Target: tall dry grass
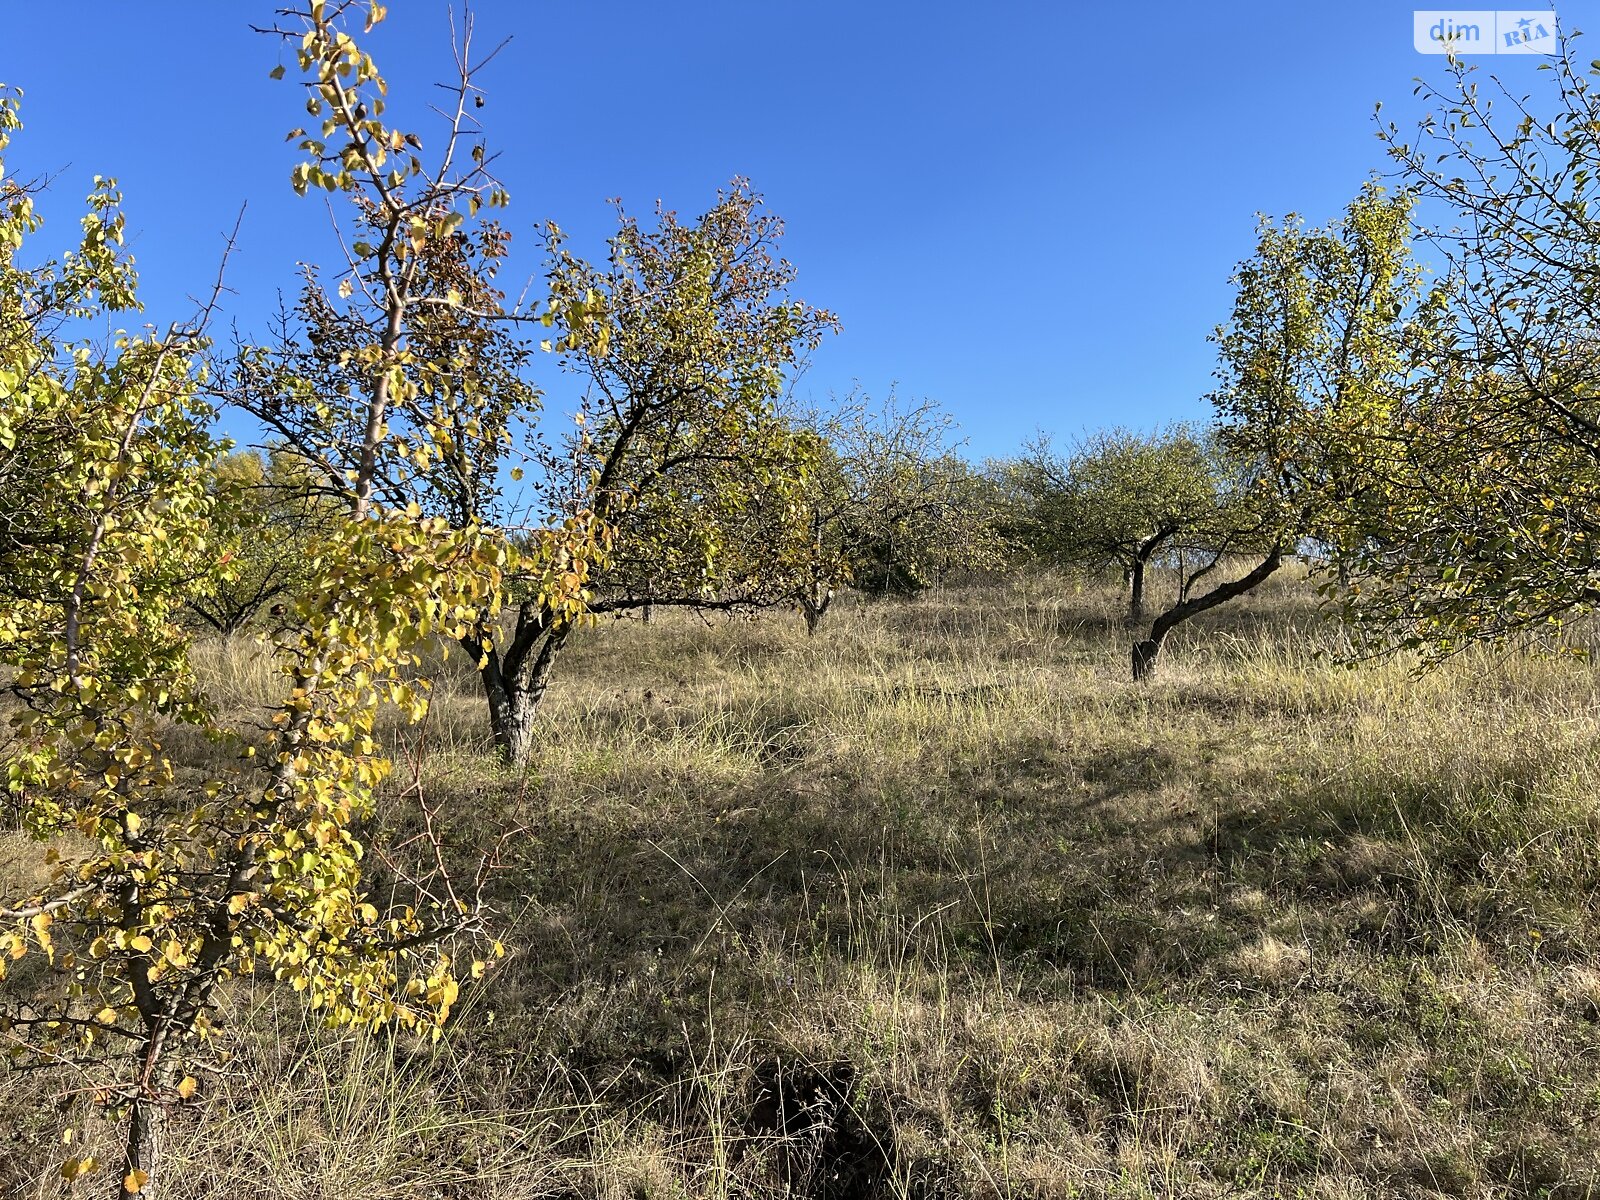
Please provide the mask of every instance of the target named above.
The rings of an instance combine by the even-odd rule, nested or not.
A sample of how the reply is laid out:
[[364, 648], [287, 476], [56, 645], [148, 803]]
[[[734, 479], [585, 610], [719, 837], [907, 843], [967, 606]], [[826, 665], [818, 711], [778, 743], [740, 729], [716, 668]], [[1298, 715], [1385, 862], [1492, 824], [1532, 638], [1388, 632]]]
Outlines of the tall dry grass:
[[[580, 636], [558, 668], [534, 765], [520, 776], [493, 767], [475, 678], [457, 655], [435, 663], [436, 699], [425, 726], [393, 735], [420, 758], [428, 796], [447, 805], [462, 856], [509, 825], [525, 828], [496, 898], [514, 958], [471, 995], [440, 1050], [322, 1034], [280, 997], [242, 988], [230, 998], [235, 1061], [174, 1140], [180, 1196], [897, 1196], [1583, 1196], [1600, 1194], [1600, 963], [1597, 679], [1583, 661], [1476, 653], [1419, 676], [1404, 659], [1340, 667], [1342, 639], [1302, 580], [1286, 579], [1176, 636], [1154, 684], [1132, 685], [1116, 592], [1044, 578], [841, 608], [811, 640], [798, 619], [611, 621]], [[33, 1080], [10, 1146], [14, 1195], [48, 1195], [47, 1086]], [[272, 684], [246, 649], [215, 650], [202, 668], [242, 706], [261, 701]], [[403, 826], [406, 806], [393, 799], [381, 819]]]

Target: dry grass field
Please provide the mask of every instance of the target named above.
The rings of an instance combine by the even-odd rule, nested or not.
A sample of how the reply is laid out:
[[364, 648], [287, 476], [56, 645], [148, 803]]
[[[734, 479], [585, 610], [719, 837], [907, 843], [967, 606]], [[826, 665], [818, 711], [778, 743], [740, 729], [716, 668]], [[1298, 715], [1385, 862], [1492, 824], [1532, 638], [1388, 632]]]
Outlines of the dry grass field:
[[[399, 767], [383, 821], [415, 824], [417, 790], [453, 815], [448, 837], [464, 862], [508, 825], [520, 829], [494, 885], [510, 957], [463, 1000], [441, 1044], [323, 1034], [289, 994], [236, 986], [223, 1013], [232, 1061], [203, 1083], [204, 1104], [178, 1117], [167, 1173], [176, 1196], [302, 1200], [814, 1197], [1600, 1197], [1600, 696], [1593, 667], [1577, 660], [1474, 654], [1418, 677], [1400, 660], [1344, 669], [1327, 656], [1338, 640], [1303, 581], [1286, 580], [1181, 631], [1153, 685], [1132, 685], [1114, 594], [1045, 579], [840, 608], [812, 640], [794, 615], [606, 623], [583, 635], [558, 668], [534, 770], [514, 778], [493, 768], [476, 681], [457, 656], [441, 665], [434, 711], [422, 728], [397, 732]], [[0, 1186], [17, 1198], [65, 1195], [52, 1130], [77, 1081], [44, 1071], [5, 1079], [0, 1104]], [[210, 647], [203, 665], [241, 706], [260, 701], [269, 679], [258, 652]], [[4, 834], [0, 871], [26, 870], [36, 850]]]

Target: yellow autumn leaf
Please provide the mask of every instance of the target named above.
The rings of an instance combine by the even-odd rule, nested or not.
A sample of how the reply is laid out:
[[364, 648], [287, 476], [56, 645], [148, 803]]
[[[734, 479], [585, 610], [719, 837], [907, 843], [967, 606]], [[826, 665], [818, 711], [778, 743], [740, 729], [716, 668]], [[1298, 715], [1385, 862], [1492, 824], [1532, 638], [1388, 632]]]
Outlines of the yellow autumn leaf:
[[60, 1173], [65, 1180], [73, 1181], [91, 1172], [99, 1165], [97, 1160], [94, 1156], [90, 1155], [82, 1158], [68, 1158], [61, 1164]]

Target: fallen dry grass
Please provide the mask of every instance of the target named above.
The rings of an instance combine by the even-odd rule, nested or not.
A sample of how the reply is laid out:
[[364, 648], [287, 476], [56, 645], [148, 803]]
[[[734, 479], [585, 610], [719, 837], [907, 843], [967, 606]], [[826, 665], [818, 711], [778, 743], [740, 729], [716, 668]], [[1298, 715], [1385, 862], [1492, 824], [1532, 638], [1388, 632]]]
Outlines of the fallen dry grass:
[[[328, 1036], [308, 1027], [289, 999], [240, 988], [228, 1001], [239, 1063], [174, 1135], [177, 1194], [214, 1197], [1279, 1196], [1600, 1196], [1600, 924], [1594, 906], [1600, 871], [1600, 693], [1587, 663], [1522, 656], [1467, 656], [1419, 678], [1398, 660], [1346, 669], [1305, 585], [1286, 580], [1179, 637], [1153, 686], [1127, 681], [1127, 643], [1111, 593], [1037, 580], [843, 608], [810, 640], [798, 620], [611, 622], [583, 635], [560, 665], [535, 766], [515, 778], [492, 767], [476, 684], [457, 657], [438, 664], [439, 694], [427, 725], [406, 735], [431, 801], [446, 803], [463, 854], [507, 825], [523, 827], [497, 897], [514, 957], [469, 997], [441, 1048]], [[52, 1083], [33, 1076], [9, 1090], [13, 1194], [48, 1195]], [[212, 651], [205, 665], [245, 705], [271, 685], [246, 654]]]

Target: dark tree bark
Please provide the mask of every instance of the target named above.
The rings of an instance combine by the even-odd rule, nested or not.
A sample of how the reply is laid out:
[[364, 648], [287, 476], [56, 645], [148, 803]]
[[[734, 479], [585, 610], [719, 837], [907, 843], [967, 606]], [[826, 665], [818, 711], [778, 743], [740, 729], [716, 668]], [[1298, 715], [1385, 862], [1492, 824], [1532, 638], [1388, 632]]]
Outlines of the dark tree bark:
[[640, 606], [640, 615], [642, 623], [648, 625], [653, 623], [655, 615], [654, 595], [656, 590], [656, 580], [652, 577], [647, 580], [646, 595], [644, 603]]
[[1130, 589], [1129, 607], [1127, 620], [1130, 625], [1141, 624], [1145, 618], [1145, 586], [1147, 565], [1157, 552], [1176, 532], [1176, 527], [1164, 525], [1149, 536], [1133, 546], [1132, 560], [1125, 565], [1125, 581]]
[[493, 654], [480, 672], [489, 710], [491, 728], [496, 754], [505, 765], [515, 768], [525, 767], [531, 754], [537, 713], [547, 690], [551, 667], [566, 637], [564, 630], [544, 638], [528, 669], [508, 674]]
[[802, 594], [799, 598], [800, 604], [807, 628], [808, 636], [814, 636], [833, 599], [833, 589], [818, 587], [815, 591]]
[[1154, 676], [1165, 637], [1178, 625], [1198, 614], [1251, 591], [1277, 570], [1282, 565], [1282, 546], [1274, 546], [1261, 562], [1241, 579], [1220, 584], [1202, 596], [1182, 599], [1155, 619], [1147, 638], [1134, 643], [1131, 653], [1133, 679], [1139, 682]]
[[[552, 669], [574, 626], [565, 621], [552, 621], [530, 600], [519, 606], [510, 642], [504, 647], [487, 648], [477, 637], [462, 638], [461, 645], [476, 661], [487, 704], [496, 755], [504, 765], [514, 768], [525, 767], [531, 755], [538, 712], [547, 693]], [[615, 597], [590, 604], [589, 613], [600, 615], [653, 607], [693, 608], [698, 610], [735, 611], [753, 603], [743, 599], [710, 600], [700, 597]]]
[[[165, 1113], [159, 1101], [152, 1097], [142, 1095], [135, 1098], [131, 1106], [125, 1150], [123, 1177], [117, 1181], [115, 1194], [119, 1200], [153, 1200], [158, 1195], [156, 1169], [165, 1127]], [[127, 1183], [143, 1179], [139, 1187], [130, 1190]]]
[[518, 769], [526, 765], [532, 750], [536, 715], [548, 687], [551, 669], [570, 632], [569, 624], [548, 622], [535, 605], [528, 601], [520, 606], [510, 643], [502, 650], [497, 647], [486, 650], [481, 641], [471, 637], [462, 640], [463, 647], [480, 663], [479, 674], [485, 693], [496, 754], [505, 765]]

